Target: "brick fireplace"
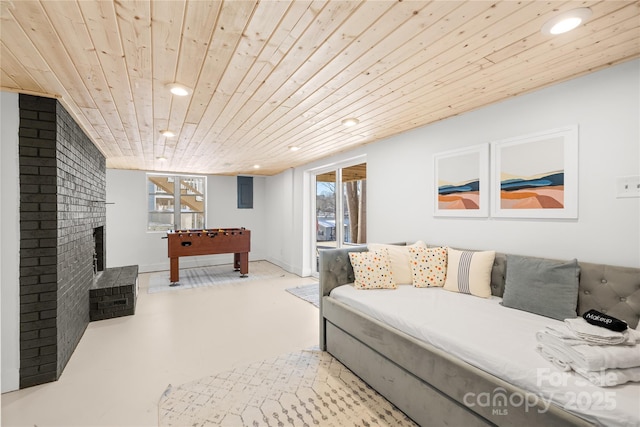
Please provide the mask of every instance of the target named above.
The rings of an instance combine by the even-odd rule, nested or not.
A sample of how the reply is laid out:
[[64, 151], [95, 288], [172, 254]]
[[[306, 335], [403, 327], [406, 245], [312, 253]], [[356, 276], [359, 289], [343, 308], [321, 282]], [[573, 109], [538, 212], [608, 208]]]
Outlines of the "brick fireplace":
[[89, 323], [89, 290], [94, 282], [94, 271], [104, 269], [105, 261], [104, 229], [105, 225], [106, 159], [57, 100], [21, 94], [19, 98], [20, 117], [19, 140], [20, 205], [20, 388], [57, 380], [61, 374]]

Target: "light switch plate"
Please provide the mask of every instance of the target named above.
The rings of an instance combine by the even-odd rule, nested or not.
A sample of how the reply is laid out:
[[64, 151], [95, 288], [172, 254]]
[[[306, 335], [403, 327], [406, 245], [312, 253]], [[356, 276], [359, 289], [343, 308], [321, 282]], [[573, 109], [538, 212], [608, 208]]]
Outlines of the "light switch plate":
[[628, 176], [618, 177], [616, 185], [617, 193], [617, 198], [629, 198], [640, 197], [640, 176]]

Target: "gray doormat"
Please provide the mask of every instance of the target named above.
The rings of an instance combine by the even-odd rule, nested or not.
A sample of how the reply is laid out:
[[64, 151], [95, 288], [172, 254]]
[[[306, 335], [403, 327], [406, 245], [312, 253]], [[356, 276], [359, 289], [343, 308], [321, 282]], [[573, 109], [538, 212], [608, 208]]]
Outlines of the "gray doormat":
[[286, 291], [312, 304], [317, 307], [319, 307], [319, 283], [318, 282], [310, 284], [286, 289]]
[[239, 271], [234, 271], [233, 264], [197, 267], [181, 269], [179, 271], [180, 279], [177, 286], [171, 286], [169, 271], [163, 271], [152, 274], [149, 279], [149, 284], [148, 293], [152, 293], [174, 291], [201, 287], [242, 285], [248, 282], [259, 280], [269, 280], [284, 277], [298, 277], [267, 261], [251, 261], [249, 264], [249, 274], [245, 277], [241, 277]]

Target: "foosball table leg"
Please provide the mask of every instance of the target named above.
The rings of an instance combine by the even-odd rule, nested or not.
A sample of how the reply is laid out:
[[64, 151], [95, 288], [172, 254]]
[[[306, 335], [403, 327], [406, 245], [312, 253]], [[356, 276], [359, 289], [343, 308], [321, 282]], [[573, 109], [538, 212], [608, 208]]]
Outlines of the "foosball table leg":
[[179, 259], [180, 258], [176, 257], [174, 258], [170, 258], [170, 281], [172, 285], [177, 283], [179, 280]]
[[240, 271], [241, 277], [247, 277], [248, 273], [248, 252], [242, 253], [234, 253], [234, 271]]

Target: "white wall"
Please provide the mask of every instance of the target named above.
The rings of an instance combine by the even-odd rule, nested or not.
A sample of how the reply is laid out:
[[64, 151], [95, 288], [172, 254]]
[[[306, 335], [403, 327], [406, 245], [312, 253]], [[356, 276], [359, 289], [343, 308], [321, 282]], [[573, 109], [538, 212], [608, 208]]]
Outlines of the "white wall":
[[[275, 206], [268, 205], [269, 222], [280, 228], [269, 230], [273, 234], [282, 234], [283, 239], [270, 247], [269, 255], [293, 248], [294, 271], [307, 271], [310, 246], [302, 241], [309, 236], [310, 213], [304, 211], [309, 195], [304, 183], [307, 170], [358, 155], [366, 155], [368, 184], [368, 240], [379, 242], [409, 241], [420, 239], [433, 243], [473, 249], [493, 249], [503, 252], [560, 259], [576, 258], [581, 261], [640, 267], [640, 198], [617, 199], [615, 187], [616, 176], [640, 175], [640, 60], [635, 60], [455, 117], [295, 169], [293, 203], [294, 218], [301, 214], [306, 223], [296, 222], [294, 232], [290, 233], [286, 224], [272, 217], [279, 214]], [[434, 198], [433, 155], [444, 151], [542, 131], [573, 124], [579, 125], [579, 218], [575, 220], [500, 219], [496, 218], [473, 219], [433, 218]], [[268, 188], [277, 187], [292, 172], [268, 178]]]
[[[142, 171], [107, 169], [107, 202], [112, 204], [107, 204], [106, 237], [106, 267], [111, 267], [137, 264], [141, 272], [169, 270], [169, 260], [167, 256], [167, 240], [161, 238], [167, 235], [163, 232], [147, 232], [147, 196], [146, 173]], [[253, 209], [237, 209], [237, 200], [236, 177], [222, 176], [207, 176], [207, 227], [213, 228], [234, 227], [244, 227], [251, 230], [251, 245], [250, 260], [266, 259], [266, 239], [265, 190], [265, 177], [254, 177], [253, 183], [254, 205]], [[184, 257], [180, 259], [180, 268], [207, 265], [233, 263], [233, 254], [208, 256]]]
[[19, 115], [18, 94], [14, 93], [0, 92], [0, 115], [1, 119], [0, 134], [0, 186], [1, 190], [0, 203], [0, 272], [1, 284], [0, 289], [1, 311], [1, 389], [2, 393], [19, 389], [19, 310], [20, 306], [19, 291], [19, 178], [18, 169], [18, 143]]
[[290, 169], [282, 173], [266, 180], [265, 190], [266, 208], [265, 212], [269, 225], [266, 230], [266, 236], [269, 243], [267, 251], [267, 260], [289, 271], [295, 271], [295, 262], [292, 251], [292, 247], [289, 243], [290, 236], [294, 234], [293, 215], [293, 171]]

